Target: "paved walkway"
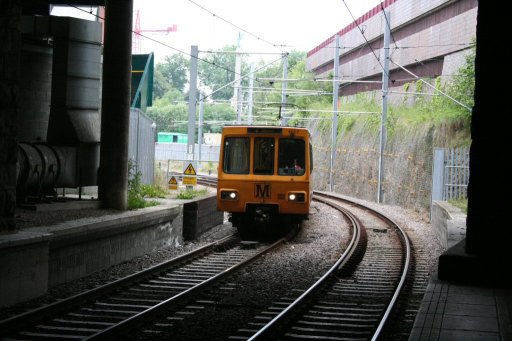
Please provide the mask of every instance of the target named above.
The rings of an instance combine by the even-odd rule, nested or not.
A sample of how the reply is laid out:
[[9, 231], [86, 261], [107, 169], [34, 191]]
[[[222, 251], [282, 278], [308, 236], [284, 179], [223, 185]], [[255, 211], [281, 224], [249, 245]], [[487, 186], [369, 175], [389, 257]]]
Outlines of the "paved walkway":
[[408, 341], [427, 340], [458, 341], [479, 340], [486, 341], [491, 340], [512, 340], [512, 288], [494, 288], [470, 286], [449, 283], [439, 280], [435, 275], [430, 281]]

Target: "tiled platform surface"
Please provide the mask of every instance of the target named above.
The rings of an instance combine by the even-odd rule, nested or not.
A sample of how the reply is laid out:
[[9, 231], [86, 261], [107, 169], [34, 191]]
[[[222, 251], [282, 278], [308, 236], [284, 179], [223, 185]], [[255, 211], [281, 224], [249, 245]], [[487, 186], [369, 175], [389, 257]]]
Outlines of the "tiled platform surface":
[[497, 288], [468, 286], [441, 281], [434, 275], [430, 281], [408, 341], [440, 340], [445, 341], [512, 340], [512, 288]]

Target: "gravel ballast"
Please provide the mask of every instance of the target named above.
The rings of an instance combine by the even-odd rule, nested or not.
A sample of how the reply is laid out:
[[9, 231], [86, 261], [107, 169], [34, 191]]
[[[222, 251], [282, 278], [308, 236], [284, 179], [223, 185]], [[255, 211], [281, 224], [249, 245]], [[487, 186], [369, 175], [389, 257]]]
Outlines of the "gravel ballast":
[[[310, 285], [329, 268], [346, 245], [349, 238], [346, 223], [337, 211], [323, 204], [313, 203], [309, 220], [305, 221], [298, 235], [293, 241], [286, 244], [283, 249], [269, 253], [235, 275], [226, 284], [230, 289], [230, 295], [222, 297], [215, 305], [214, 309], [206, 309], [203, 313], [195, 315], [189, 322], [185, 320], [170, 331], [175, 340], [192, 340], [195, 334], [210, 340], [223, 339], [227, 336], [237, 334], [238, 328], [243, 328], [253, 317], [266, 308], [273, 302], [288, 295], [290, 288], [301, 290]], [[174, 248], [162, 249], [102, 271], [88, 277], [51, 288], [46, 295], [30, 301], [0, 310], [0, 319], [70, 296], [133, 273], [189, 251], [236, 231], [228, 222], [213, 228], [197, 240]], [[360, 200], [352, 199], [358, 202], [367, 205], [384, 213], [401, 225], [409, 232], [412, 243], [429, 255], [430, 267], [433, 273], [437, 267], [437, 258], [443, 250], [430, 225], [421, 216], [396, 206], [386, 206]], [[91, 210], [92, 214], [101, 214], [96, 210]]]

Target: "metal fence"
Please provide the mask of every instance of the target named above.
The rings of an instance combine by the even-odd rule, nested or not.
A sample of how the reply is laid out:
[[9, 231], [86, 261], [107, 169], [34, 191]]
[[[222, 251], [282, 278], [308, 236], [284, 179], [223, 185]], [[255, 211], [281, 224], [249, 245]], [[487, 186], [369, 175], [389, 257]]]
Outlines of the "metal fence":
[[131, 108], [130, 113], [129, 141], [128, 156], [130, 160], [135, 163], [135, 171], [141, 173], [141, 181], [145, 184], [152, 184], [154, 181], [155, 143], [155, 131], [153, 121], [148, 117], [139, 109]]
[[[170, 160], [183, 161], [187, 160], [187, 144], [181, 143], [156, 143], [155, 150], [155, 159], [158, 161], [165, 161]], [[218, 145], [211, 145], [201, 144], [201, 156], [200, 160], [203, 162], [218, 162], [219, 158], [220, 146]], [[199, 151], [197, 143], [194, 149], [197, 153]]]
[[467, 197], [467, 188], [469, 180], [469, 148], [452, 148], [448, 149], [440, 148], [435, 148], [434, 153], [432, 195], [433, 200], [446, 200], [458, 199]]

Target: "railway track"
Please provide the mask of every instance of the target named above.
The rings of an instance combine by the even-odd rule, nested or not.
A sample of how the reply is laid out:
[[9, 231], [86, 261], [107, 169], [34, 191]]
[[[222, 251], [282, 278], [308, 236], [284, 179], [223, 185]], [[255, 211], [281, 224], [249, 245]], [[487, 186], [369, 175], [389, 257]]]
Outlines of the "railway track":
[[229, 339], [251, 340], [296, 339], [330, 339], [335, 340], [350, 339], [375, 340], [381, 335], [402, 290], [410, 267], [411, 248], [406, 235], [400, 227], [384, 216], [365, 207], [322, 193], [315, 193], [316, 199], [336, 208], [343, 213], [353, 229], [350, 245], [331, 269], [297, 299], [290, 303], [285, 301], [278, 302], [260, 315], [250, 327], [240, 330], [240, 334]]
[[[365, 207], [334, 197], [330, 198], [323, 193], [314, 193], [317, 199], [343, 212], [353, 229], [350, 245], [333, 267], [316, 282], [313, 287], [304, 292], [290, 294], [287, 298], [275, 302], [245, 326], [241, 325], [234, 328], [240, 330], [229, 339], [242, 340], [295, 339], [311, 338], [320, 339], [342, 338], [377, 339], [387, 328], [389, 318], [399, 298], [407, 276], [406, 271], [410, 266], [410, 250], [404, 249], [409, 243], [396, 224]], [[112, 339], [128, 333], [135, 327], [139, 331], [125, 339], [156, 336], [163, 330], [174, 330], [172, 324], [192, 319], [194, 315], [217, 305], [219, 295], [227, 295], [237, 287], [223, 281], [231, 272], [231, 268], [238, 268], [243, 259], [251, 260], [256, 258], [267, 245], [249, 249], [240, 244], [236, 237], [231, 237], [152, 269], [153, 275], [138, 274], [58, 303], [0, 322], [1, 339]], [[421, 300], [422, 293], [421, 284], [411, 286]], [[413, 307], [402, 305], [402, 309], [415, 310], [413, 302]], [[204, 292], [214, 284], [217, 289]], [[187, 266], [195, 271], [183, 271]], [[169, 278], [178, 278], [173, 283]], [[394, 339], [388, 336], [382, 339]]]
[[0, 320], [1, 340], [60, 339], [82, 339], [87, 340], [110, 339], [127, 332], [144, 322], [193, 298], [258, 257], [284, 243], [287, 238], [283, 238], [271, 244], [261, 244], [246, 246], [235, 236], [230, 236], [169, 261], [111, 283], [41, 308], [1, 321]]

